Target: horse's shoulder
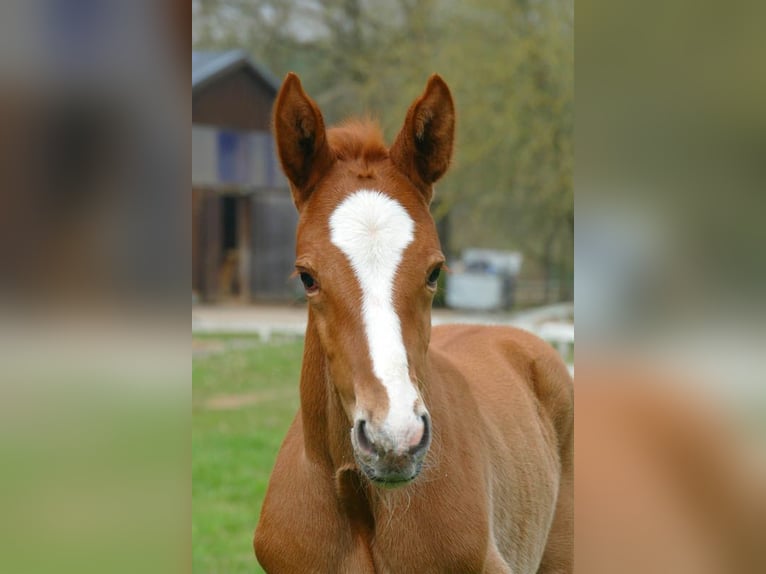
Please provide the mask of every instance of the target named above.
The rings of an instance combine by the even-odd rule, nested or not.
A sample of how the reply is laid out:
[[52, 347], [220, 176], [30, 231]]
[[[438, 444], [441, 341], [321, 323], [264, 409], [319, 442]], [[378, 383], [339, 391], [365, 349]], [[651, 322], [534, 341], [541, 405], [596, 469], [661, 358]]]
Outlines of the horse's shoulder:
[[[566, 367], [554, 348], [533, 334], [520, 329], [502, 326], [455, 325], [434, 327], [431, 340], [432, 370], [440, 394], [449, 395], [448, 408], [455, 411], [458, 404], [461, 415], [467, 412], [466, 404], [474, 403], [477, 408], [470, 420], [482, 428], [483, 451], [489, 454], [495, 478], [492, 501], [505, 507], [523, 509], [511, 524], [502, 516], [494, 516], [494, 526], [502, 554], [506, 558], [515, 554], [510, 541], [520, 537], [536, 549], [528, 556], [532, 563], [542, 553], [548, 534], [538, 536], [553, 517], [557, 494], [563, 493], [559, 505], [562, 518], [556, 518], [556, 536], [567, 537], [566, 527], [572, 509], [567, 506], [571, 490], [573, 409], [572, 380]], [[555, 562], [567, 549], [548, 550], [546, 560]], [[525, 569], [522, 557], [514, 568]]]
[[262, 507], [253, 542], [257, 559], [267, 571], [282, 571], [286, 569], [295, 568], [302, 563], [302, 554], [312, 554], [316, 537], [312, 536], [315, 524], [319, 518], [319, 511], [315, 511], [316, 505], [321, 503], [323, 492], [320, 478], [314, 489], [308, 488], [307, 479], [306, 462], [303, 451], [303, 438], [300, 412], [294, 420], [288, 431], [277, 456]]
[[[570, 434], [573, 421], [573, 386], [572, 379], [566, 366], [556, 350], [549, 344], [532, 333], [518, 328], [505, 326], [467, 325], [444, 325], [433, 328], [431, 346], [435, 352], [466, 373], [474, 373], [467, 379], [479, 386], [493, 384], [504, 379], [522, 384], [536, 397], [544, 411], [548, 414], [560, 438]], [[478, 373], [492, 371], [491, 381], [480, 381]], [[509, 377], [498, 377], [503, 369], [509, 373]]]

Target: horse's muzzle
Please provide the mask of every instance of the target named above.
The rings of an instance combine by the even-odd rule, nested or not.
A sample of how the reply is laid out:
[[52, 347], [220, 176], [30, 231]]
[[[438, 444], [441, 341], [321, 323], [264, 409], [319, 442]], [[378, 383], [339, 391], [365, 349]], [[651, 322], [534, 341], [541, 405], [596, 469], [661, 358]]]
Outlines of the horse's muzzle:
[[380, 432], [372, 432], [365, 420], [361, 419], [356, 422], [352, 431], [352, 443], [356, 459], [360, 467], [371, 482], [379, 486], [393, 488], [405, 485], [414, 480], [419, 474], [431, 441], [431, 425], [430, 416], [426, 413], [420, 417], [422, 424], [422, 432], [413, 445], [406, 440], [396, 441]]

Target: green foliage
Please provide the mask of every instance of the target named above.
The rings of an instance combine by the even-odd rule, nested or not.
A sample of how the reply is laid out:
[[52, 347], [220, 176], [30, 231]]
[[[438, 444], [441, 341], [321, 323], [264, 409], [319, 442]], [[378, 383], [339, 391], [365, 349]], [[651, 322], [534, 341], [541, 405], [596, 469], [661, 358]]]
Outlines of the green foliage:
[[192, 430], [192, 538], [193, 568], [195, 572], [263, 572], [257, 565], [252, 548], [252, 538], [270, 474], [278, 450], [298, 407], [298, 389], [303, 340], [261, 344], [257, 338], [244, 336], [193, 338], [192, 386], [193, 409]]
[[331, 124], [349, 116], [376, 112], [390, 141], [401, 125], [408, 105], [423, 90], [427, 76], [438, 70], [453, 89], [458, 111], [456, 158], [452, 169], [437, 187], [439, 202], [433, 215], [450, 218], [452, 231], [445, 247], [451, 254], [469, 246], [520, 250], [547, 278], [554, 274], [571, 279], [573, 272], [573, 170], [574, 90], [573, 2], [556, 0], [402, 0], [376, 3], [371, 0], [325, 0], [315, 3], [293, 0], [276, 3], [263, 1], [210, 0], [196, 3], [193, 37], [197, 48], [244, 46], [279, 77], [291, 69], [299, 73]]

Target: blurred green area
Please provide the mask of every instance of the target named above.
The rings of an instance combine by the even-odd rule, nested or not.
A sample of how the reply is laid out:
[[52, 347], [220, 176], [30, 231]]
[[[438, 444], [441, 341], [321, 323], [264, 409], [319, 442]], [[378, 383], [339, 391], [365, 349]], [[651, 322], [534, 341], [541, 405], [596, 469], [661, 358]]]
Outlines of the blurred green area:
[[[106, 373], [76, 376], [71, 370], [58, 369], [50, 379], [10, 379], [15, 386], [2, 386], [0, 404], [0, 509], [0, 553], [3, 572], [26, 573], [91, 573], [178, 572], [187, 569], [189, 541], [185, 535], [189, 502], [188, 447], [189, 401], [175, 378], [132, 376], [128, 386]], [[51, 368], [50, 357], [41, 353], [37, 362]]]
[[[317, 101], [330, 125], [353, 115], [374, 114], [391, 142], [401, 127], [408, 106], [421, 92], [430, 73], [442, 74], [454, 94], [458, 112], [457, 143], [453, 167], [438, 185], [433, 212], [441, 228], [443, 248], [451, 258], [467, 247], [484, 247], [522, 251], [527, 269], [541, 280], [559, 276], [569, 285], [573, 274], [574, 3], [570, 0], [497, 0], [377, 2], [366, 0], [327, 0], [311, 4], [301, 0], [269, 1], [210, 0], [193, 2], [193, 49], [204, 50], [243, 48], [280, 78], [288, 71], [298, 72], [309, 94]], [[572, 299], [571, 287], [554, 297]]]
[[252, 538], [273, 464], [282, 441], [298, 407], [298, 388], [303, 341], [292, 339], [264, 343], [254, 336], [222, 335], [193, 337], [193, 366], [192, 479], [193, 483], [192, 556], [194, 572], [260, 572], [252, 548]]

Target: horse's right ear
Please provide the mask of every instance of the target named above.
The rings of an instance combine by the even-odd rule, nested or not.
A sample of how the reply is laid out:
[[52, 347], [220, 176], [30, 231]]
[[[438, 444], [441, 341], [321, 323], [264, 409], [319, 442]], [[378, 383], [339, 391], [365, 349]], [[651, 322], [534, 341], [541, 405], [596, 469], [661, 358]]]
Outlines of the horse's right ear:
[[295, 205], [300, 210], [320, 178], [332, 164], [332, 155], [327, 141], [323, 119], [318, 107], [304, 91], [297, 75], [293, 73], [288, 73], [277, 96], [274, 108], [273, 127], [279, 158], [283, 169], [290, 183]]

